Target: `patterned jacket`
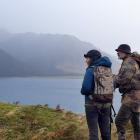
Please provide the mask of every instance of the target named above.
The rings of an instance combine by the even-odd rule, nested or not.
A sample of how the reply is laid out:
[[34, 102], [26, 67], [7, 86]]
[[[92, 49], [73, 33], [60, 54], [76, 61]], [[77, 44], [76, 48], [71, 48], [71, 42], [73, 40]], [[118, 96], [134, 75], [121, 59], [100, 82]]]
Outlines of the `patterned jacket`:
[[[130, 57], [127, 57], [123, 62], [120, 69], [119, 74], [114, 77], [114, 82], [116, 86], [116, 88], [119, 88], [120, 93], [124, 93], [122, 94], [124, 95], [122, 99], [124, 99], [121, 101], [127, 102], [140, 101], [140, 81], [136, 79], [137, 77], [136, 78], [137, 73], [139, 73], [140, 72], [139, 67], [139, 66], [135, 60]], [[135, 88], [136, 86], [137, 84], [137, 88]]]

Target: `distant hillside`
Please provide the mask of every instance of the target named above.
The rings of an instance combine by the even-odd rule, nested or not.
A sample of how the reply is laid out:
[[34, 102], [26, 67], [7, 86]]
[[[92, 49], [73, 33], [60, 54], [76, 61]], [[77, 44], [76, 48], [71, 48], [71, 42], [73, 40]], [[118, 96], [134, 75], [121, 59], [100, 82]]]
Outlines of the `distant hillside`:
[[[83, 54], [89, 50], [91, 49], [97, 49], [91, 44], [87, 42], [80, 41], [79, 39], [73, 36], [70, 36], [70, 35], [58, 35], [57, 33], [56, 35], [51, 35], [51, 34], [21, 33], [21, 34], [12, 34], [7, 32], [0, 32], [0, 48], [9, 54], [10, 56], [14, 57], [17, 60], [15, 61], [17, 65], [15, 65], [13, 66], [16, 70], [14, 70], [15, 71], [15, 74], [13, 73], [7, 72], [7, 75], [13, 75], [13, 76], [50, 76], [51, 75], [81, 75], [83, 72], [84, 68], [83, 65], [84, 65]], [[111, 57], [114, 64], [116, 65], [117, 64], [117, 61], [114, 58]], [[17, 68], [19, 67], [19, 63], [16, 62], [16, 61], [20, 62], [20, 67], [23, 67], [23, 69], [21, 70], [20, 69], [16, 69]], [[3, 63], [0, 65], [0, 70], [3, 66], [4, 63], [6, 64], [4, 60]], [[23, 71], [23, 69], [26, 69]]]
[[[72, 113], [72, 112], [63, 111], [50, 108], [47, 105], [43, 106], [40, 105], [32, 106], [17, 105], [4, 103], [0, 103], [0, 136], [1, 140], [87, 140], [88, 138], [88, 130], [85, 118], [85, 116]], [[128, 124], [126, 134], [127, 132], [127, 140], [132, 140], [132, 127]], [[113, 123], [112, 128], [112, 139], [110, 140], [117, 140], [116, 129]]]
[[25, 75], [29, 75], [31, 74], [27, 73], [27, 70], [25, 66], [24, 68], [24, 63], [21, 62], [6, 52], [0, 49], [0, 75], [1, 77], [6, 76], [13, 76], [13, 75], [17, 76], [21, 74], [22, 73], [24, 73]]

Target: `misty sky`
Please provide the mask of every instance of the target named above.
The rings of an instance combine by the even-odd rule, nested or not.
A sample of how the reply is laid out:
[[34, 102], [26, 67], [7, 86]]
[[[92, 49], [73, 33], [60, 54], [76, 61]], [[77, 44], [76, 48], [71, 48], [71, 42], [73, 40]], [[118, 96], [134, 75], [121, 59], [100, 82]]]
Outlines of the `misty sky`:
[[11, 32], [31, 32], [61, 34], [70, 34], [76, 36], [82, 40], [92, 42], [95, 46], [99, 47], [105, 51], [110, 53], [115, 54], [114, 48], [115, 50], [119, 44], [123, 43], [127, 43], [132, 46], [134, 51], [136, 50], [140, 52], [140, 0], [0, 0], [0, 28], [8, 30]]

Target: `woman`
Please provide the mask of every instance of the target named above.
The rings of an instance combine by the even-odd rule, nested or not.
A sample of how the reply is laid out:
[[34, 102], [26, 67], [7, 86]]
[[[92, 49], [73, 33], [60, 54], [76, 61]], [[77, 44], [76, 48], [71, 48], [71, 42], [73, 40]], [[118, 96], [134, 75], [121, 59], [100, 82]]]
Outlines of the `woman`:
[[108, 57], [102, 57], [100, 52], [97, 50], [92, 50], [85, 54], [84, 56], [86, 60], [87, 66], [82, 86], [81, 93], [83, 95], [85, 95], [85, 109], [87, 122], [89, 130], [89, 140], [98, 140], [98, 124], [100, 129], [102, 140], [111, 140], [110, 127], [110, 111], [111, 103], [107, 102], [108, 103], [97, 102], [94, 100], [94, 96], [92, 96], [94, 92], [95, 85], [94, 76], [94, 67], [102, 66], [104, 67], [111, 68], [112, 63], [111, 62]]

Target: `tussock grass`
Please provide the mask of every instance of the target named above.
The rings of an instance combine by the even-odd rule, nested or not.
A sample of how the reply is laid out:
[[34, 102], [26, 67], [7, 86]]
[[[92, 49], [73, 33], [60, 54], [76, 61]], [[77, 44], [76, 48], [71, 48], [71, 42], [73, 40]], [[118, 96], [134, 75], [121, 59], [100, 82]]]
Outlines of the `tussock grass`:
[[[47, 106], [43, 106], [39, 105], [33, 106], [17, 105], [5, 103], [0, 103], [0, 140], [88, 140], [88, 132], [85, 117], [82, 115], [75, 114], [71, 112], [68, 112], [54, 109], [50, 108]], [[132, 126], [128, 125], [127, 136], [127, 140], [132, 140], [132, 134], [131, 127]], [[112, 140], [117, 140], [116, 137], [117, 139], [116, 129], [114, 125], [112, 127]]]

